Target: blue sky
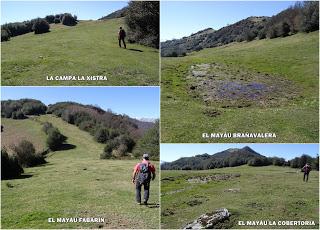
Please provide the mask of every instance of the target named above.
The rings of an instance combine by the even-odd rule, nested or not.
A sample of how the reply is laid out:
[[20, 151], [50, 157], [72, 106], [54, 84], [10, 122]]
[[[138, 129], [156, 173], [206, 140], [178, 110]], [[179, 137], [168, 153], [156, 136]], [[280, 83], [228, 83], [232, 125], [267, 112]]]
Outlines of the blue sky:
[[165, 161], [170, 162], [178, 159], [182, 157], [188, 157], [200, 154], [208, 153], [209, 155], [231, 148], [242, 148], [248, 146], [257, 152], [265, 156], [271, 157], [274, 156], [285, 158], [287, 161], [297, 156], [301, 156], [303, 154], [307, 154], [314, 157], [318, 154], [319, 150], [317, 149], [319, 148], [318, 144], [161, 144], [161, 161]]
[[85, 104], [97, 105], [105, 110], [110, 109], [119, 114], [126, 114], [134, 118], [159, 118], [159, 87], [1, 87], [1, 100], [13, 99], [30, 98], [39, 100], [48, 105], [56, 102], [67, 101], [72, 101]]
[[177, 2], [171, 1], [161, 1], [161, 25], [160, 27], [161, 41], [170, 40], [174, 38], [182, 38], [203, 29], [208, 28], [218, 29], [220, 28], [251, 16], [271, 16], [276, 14], [294, 4], [294, 1], [211, 1], [184, 2], [178, 1]]
[[44, 17], [47, 15], [62, 13], [66, 13], [65, 12], [77, 15], [79, 20], [96, 19], [101, 18], [101, 17], [120, 9], [127, 5], [127, 1], [61, 1], [43, 1], [39, 2], [35, 1], [1, 1], [1, 24], [8, 22], [17, 22], [31, 19], [39, 17]]

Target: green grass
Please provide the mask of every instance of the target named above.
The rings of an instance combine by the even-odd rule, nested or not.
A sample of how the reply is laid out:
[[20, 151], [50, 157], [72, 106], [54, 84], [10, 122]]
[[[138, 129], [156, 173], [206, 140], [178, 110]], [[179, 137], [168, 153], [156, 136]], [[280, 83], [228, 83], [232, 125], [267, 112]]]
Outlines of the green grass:
[[46, 136], [42, 129], [41, 124], [37, 123], [30, 119], [17, 120], [2, 118], [0, 123], [4, 126], [2, 134], [1, 132], [2, 146], [6, 147], [10, 151], [12, 145], [18, 145], [20, 141], [25, 140], [32, 142], [35, 147], [36, 151], [40, 152], [46, 148]]
[[[162, 58], [161, 97], [161, 138], [163, 143], [196, 142], [311, 142], [318, 142], [318, 85], [319, 59], [318, 55], [319, 45], [317, 32], [307, 34], [299, 34], [284, 38], [270, 39], [249, 42], [235, 43], [221, 47], [206, 49], [199, 52], [195, 52], [185, 57], [177, 58]], [[276, 107], [269, 107], [223, 108], [205, 104], [202, 99], [193, 97], [189, 92], [189, 86], [186, 78], [190, 65], [213, 62], [227, 64], [232, 68], [242, 68], [249, 71], [266, 73], [285, 78], [293, 82], [299, 89], [299, 97], [287, 103], [282, 104]], [[275, 133], [278, 138], [268, 139], [250, 139], [246, 138], [222, 139], [202, 139], [202, 133], [216, 133], [219, 132], [234, 132], [249, 133], [266, 132]], [[219, 109], [221, 115], [214, 117], [207, 116], [202, 111]]]
[[[202, 171], [161, 171], [161, 199], [162, 213], [167, 213], [166, 217], [162, 214], [161, 219], [162, 227], [171, 229], [180, 228], [199, 217], [203, 213], [210, 212], [223, 207], [228, 209], [231, 213], [230, 220], [224, 223], [224, 227], [231, 228], [310, 228], [319, 229], [319, 223], [318, 215], [319, 193], [318, 187], [319, 177], [318, 171], [311, 171], [308, 183], [302, 181], [303, 174], [295, 169], [287, 167], [269, 166], [261, 167], [239, 166], [241, 167], [226, 168]], [[252, 220], [268, 220], [272, 221], [289, 220], [300, 220], [315, 221], [316, 226], [253, 226], [239, 226], [237, 221], [249, 221]], [[214, 181], [204, 184], [192, 184], [186, 181], [187, 178], [194, 176], [215, 174], [213, 173], [223, 173], [230, 174], [240, 173], [240, 177], [222, 181]], [[187, 202], [196, 199], [202, 201], [202, 204], [190, 207]], [[240, 189], [239, 192], [226, 192], [227, 189]], [[163, 180], [163, 178], [173, 177], [174, 181]], [[172, 214], [168, 214], [170, 210]]]
[[[48, 223], [48, 218], [67, 217], [102, 217], [106, 219], [105, 228], [159, 228], [159, 208], [149, 208], [145, 206], [137, 206], [135, 202], [134, 187], [130, 180], [133, 168], [138, 160], [100, 160], [99, 156], [103, 149], [104, 145], [94, 142], [92, 136], [65, 122], [51, 115], [45, 115], [37, 118], [38, 121], [46, 121], [50, 122], [68, 137], [68, 143], [77, 146], [73, 149], [53, 152], [45, 159], [49, 162], [42, 166], [25, 169], [25, 175], [32, 175], [27, 178], [2, 181], [1, 207], [2, 213], [1, 219], [3, 228], [98, 228], [100, 224], [68, 223]], [[150, 203], [159, 203], [159, 177], [151, 183], [151, 190]], [[155, 162], [157, 167], [159, 162]]]
[[[49, 33], [38, 35], [31, 33], [11, 38], [9, 42], [1, 42], [2, 85], [159, 85], [159, 50], [136, 44], [127, 44], [127, 49], [120, 49], [118, 46], [117, 34], [119, 27], [125, 24], [123, 19], [113, 19], [104, 21], [82, 21], [77, 25], [73, 27], [69, 27], [60, 25], [52, 25]], [[107, 76], [108, 81], [47, 81], [45, 76]], [[134, 50], [140, 50], [140, 52]]]

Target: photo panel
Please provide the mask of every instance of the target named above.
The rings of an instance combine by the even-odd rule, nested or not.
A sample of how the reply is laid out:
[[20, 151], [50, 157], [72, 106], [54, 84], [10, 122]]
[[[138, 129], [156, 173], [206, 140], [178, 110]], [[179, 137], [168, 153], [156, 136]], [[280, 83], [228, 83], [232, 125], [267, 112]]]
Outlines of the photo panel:
[[2, 87], [1, 112], [1, 224], [4, 229], [16, 228], [61, 229], [105, 228], [110, 229], [158, 229], [160, 220], [159, 181], [159, 87]]
[[2, 1], [1, 28], [1, 65], [2, 85], [70, 85], [135, 86], [159, 86], [159, 1], [153, 1], [12, 1]]
[[319, 1], [298, 2], [282, 1], [161, 1], [161, 120], [161, 142], [166, 143], [248, 143], [316, 143], [319, 139], [319, 53]]
[[166, 229], [230, 229], [319, 229], [319, 144], [161, 144], [161, 228]]

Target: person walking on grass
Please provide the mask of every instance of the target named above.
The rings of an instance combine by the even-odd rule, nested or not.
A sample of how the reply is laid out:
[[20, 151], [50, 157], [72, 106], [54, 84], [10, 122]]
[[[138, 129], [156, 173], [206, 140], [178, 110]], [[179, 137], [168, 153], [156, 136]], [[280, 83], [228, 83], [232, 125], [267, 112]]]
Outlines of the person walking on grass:
[[150, 163], [149, 159], [149, 155], [145, 153], [143, 156], [142, 162], [138, 163], [134, 168], [134, 169], [132, 177], [132, 181], [135, 185], [136, 193], [136, 201], [140, 206], [141, 204], [141, 190], [142, 186], [144, 187], [144, 191], [143, 204], [146, 205], [148, 204], [148, 201], [150, 193], [149, 191], [150, 189], [150, 183], [151, 179], [154, 180], [156, 175], [155, 173], [155, 169], [154, 165]]
[[126, 33], [125, 31], [121, 26], [118, 33], [119, 46], [121, 49], [121, 42], [122, 40], [125, 49], [126, 49], [126, 45], [125, 41]]
[[311, 167], [307, 162], [304, 167], [303, 166], [302, 170], [304, 173], [303, 181], [309, 182], [308, 181], [309, 174], [311, 170]]

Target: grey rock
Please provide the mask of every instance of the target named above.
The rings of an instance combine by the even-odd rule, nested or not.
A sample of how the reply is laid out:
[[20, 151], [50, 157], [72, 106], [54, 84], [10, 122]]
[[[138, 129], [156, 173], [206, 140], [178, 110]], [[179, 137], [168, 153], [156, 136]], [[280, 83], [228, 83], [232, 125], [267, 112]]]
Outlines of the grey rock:
[[186, 225], [183, 229], [213, 229], [215, 226], [217, 224], [224, 221], [230, 217], [232, 215], [231, 214], [226, 208], [222, 208], [216, 210], [211, 213], [209, 213], [203, 214], [194, 221]]
[[195, 70], [193, 70], [192, 73], [193, 76], [196, 77], [205, 77], [207, 75], [207, 71]]

